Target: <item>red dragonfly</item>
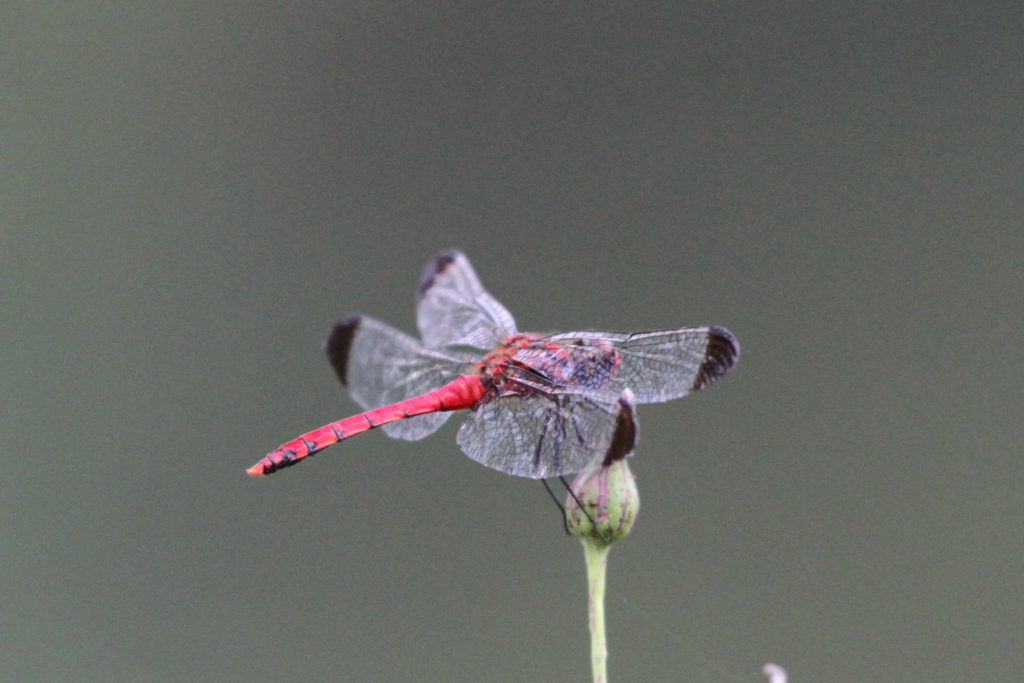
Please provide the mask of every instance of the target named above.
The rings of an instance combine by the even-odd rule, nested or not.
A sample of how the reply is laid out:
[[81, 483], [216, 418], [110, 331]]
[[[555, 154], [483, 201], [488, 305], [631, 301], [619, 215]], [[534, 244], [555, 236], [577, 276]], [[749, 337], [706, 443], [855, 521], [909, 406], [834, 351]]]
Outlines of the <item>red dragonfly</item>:
[[437, 430], [456, 409], [470, 411], [458, 432], [457, 443], [469, 457], [486, 466], [513, 475], [538, 479], [574, 473], [613, 450], [619, 416], [629, 397], [637, 403], [660, 402], [682, 397], [707, 385], [727, 373], [739, 357], [739, 342], [726, 328], [713, 326], [627, 333], [582, 331], [543, 335], [517, 332], [512, 316], [492, 295], [485, 291], [466, 256], [457, 251], [445, 251], [428, 264], [418, 286], [417, 320], [422, 342], [375, 319], [356, 315], [340, 320], [324, 343], [327, 356], [340, 381], [365, 412], [333, 422], [281, 445], [246, 471], [252, 475], [269, 474], [294, 464], [342, 440], [379, 426], [394, 439], [418, 440]]

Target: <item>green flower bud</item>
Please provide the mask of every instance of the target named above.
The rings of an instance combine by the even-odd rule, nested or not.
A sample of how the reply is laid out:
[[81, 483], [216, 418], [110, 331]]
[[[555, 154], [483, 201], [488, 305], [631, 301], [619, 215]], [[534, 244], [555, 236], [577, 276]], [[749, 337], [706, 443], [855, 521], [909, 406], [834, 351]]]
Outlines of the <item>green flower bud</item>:
[[[566, 511], [568, 527], [571, 533], [583, 539], [590, 539], [604, 543], [610, 543], [626, 536], [632, 529], [639, 509], [640, 501], [634, 475], [630, 471], [627, 459], [620, 459], [607, 467], [599, 466], [589, 468], [580, 474], [570, 487], [575, 496], [567, 496]], [[588, 514], [584, 514], [577, 502], [577, 498]]]

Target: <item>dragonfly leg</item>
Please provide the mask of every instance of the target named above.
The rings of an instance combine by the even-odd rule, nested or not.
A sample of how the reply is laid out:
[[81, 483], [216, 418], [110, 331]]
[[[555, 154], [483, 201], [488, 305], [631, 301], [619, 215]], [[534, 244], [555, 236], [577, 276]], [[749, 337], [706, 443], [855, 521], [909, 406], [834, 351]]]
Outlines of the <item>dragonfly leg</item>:
[[[546, 479], [540, 479], [549, 495], [560, 511], [564, 530], [567, 535], [572, 535], [568, 525], [568, 519], [566, 511], [564, 507], [548, 483]], [[588, 519], [595, 530], [597, 527], [597, 523], [583, 505], [572, 489], [565, 477], [560, 475], [559, 479], [578, 507]], [[602, 534], [601, 538], [610, 544], [611, 539], [606, 537]]]
[[582, 446], [586, 446], [586, 439], [582, 432], [582, 429], [579, 420], [574, 413], [571, 417], [572, 424], [578, 443]]
[[[598, 529], [597, 523], [579, 499], [568, 482], [565, 477], [560, 475], [559, 479], [569, 494], [575, 502], [579, 510], [581, 510], [590, 522], [594, 530]], [[607, 543], [611, 544], [611, 538], [601, 533], [600, 538]], [[568, 526], [568, 520], [563, 511], [563, 519], [565, 524], [566, 532], [570, 533]], [[546, 481], [544, 486], [547, 486]]]
[[565, 401], [559, 397], [556, 401], [556, 407], [550, 410], [551, 418], [549, 421], [554, 423], [554, 432], [552, 436], [552, 462], [554, 467], [554, 471], [561, 473], [562, 469], [562, 464], [560, 455], [561, 445], [565, 442], [566, 436]]
[[592, 444], [588, 444], [587, 437], [583, 432], [581, 422], [576, 412], [577, 408], [586, 408], [610, 414], [610, 409], [606, 405], [584, 397], [578, 397], [576, 401], [570, 404], [570, 415], [574, 431], [579, 445], [590, 450], [596, 450]]
[[540, 438], [538, 439], [532, 461], [534, 470], [539, 469], [541, 456], [543, 449], [544, 442], [550, 428], [551, 421], [553, 420], [554, 416], [553, 412], [550, 409], [545, 412], [543, 427], [540, 433]]
[[541, 481], [552, 500], [558, 508], [560, 512], [564, 530], [567, 536], [571, 534], [569, 527], [565, 509], [548, 483], [546, 479], [541, 479]]

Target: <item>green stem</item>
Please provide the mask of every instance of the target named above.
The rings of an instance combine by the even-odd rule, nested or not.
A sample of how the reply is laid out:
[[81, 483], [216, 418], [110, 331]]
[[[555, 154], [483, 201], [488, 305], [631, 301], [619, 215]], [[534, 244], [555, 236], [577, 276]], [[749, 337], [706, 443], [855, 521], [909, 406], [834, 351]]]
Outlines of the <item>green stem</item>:
[[611, 546], [599, 540], [583, 539], [585, 558], [587, 567], [589, 600], [589, 623], [591, 635], [591, 660], [594, 683], [607, 683], [606, 665], [607, 661], [607, 652], [604, 611], [607, 558]]

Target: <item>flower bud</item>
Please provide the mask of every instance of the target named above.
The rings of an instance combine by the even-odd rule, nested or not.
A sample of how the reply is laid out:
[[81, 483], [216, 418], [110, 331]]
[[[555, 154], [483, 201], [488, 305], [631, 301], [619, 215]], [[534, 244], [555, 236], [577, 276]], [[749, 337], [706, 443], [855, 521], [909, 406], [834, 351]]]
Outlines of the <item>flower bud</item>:
[[[640, 503], [635, 479], [629, 468], [627, 459], [623, 458], [606, 467], [597, 463], [581, 473], [572, 484], [570, 490], [575, 496], [569, 495], [566, 502], [566, 517], [569, 531], [582, 539], [609, 543], [626, 536], [634, 525]], [[577, 503], [577, 498], [583, 506], [583, 511]]]

